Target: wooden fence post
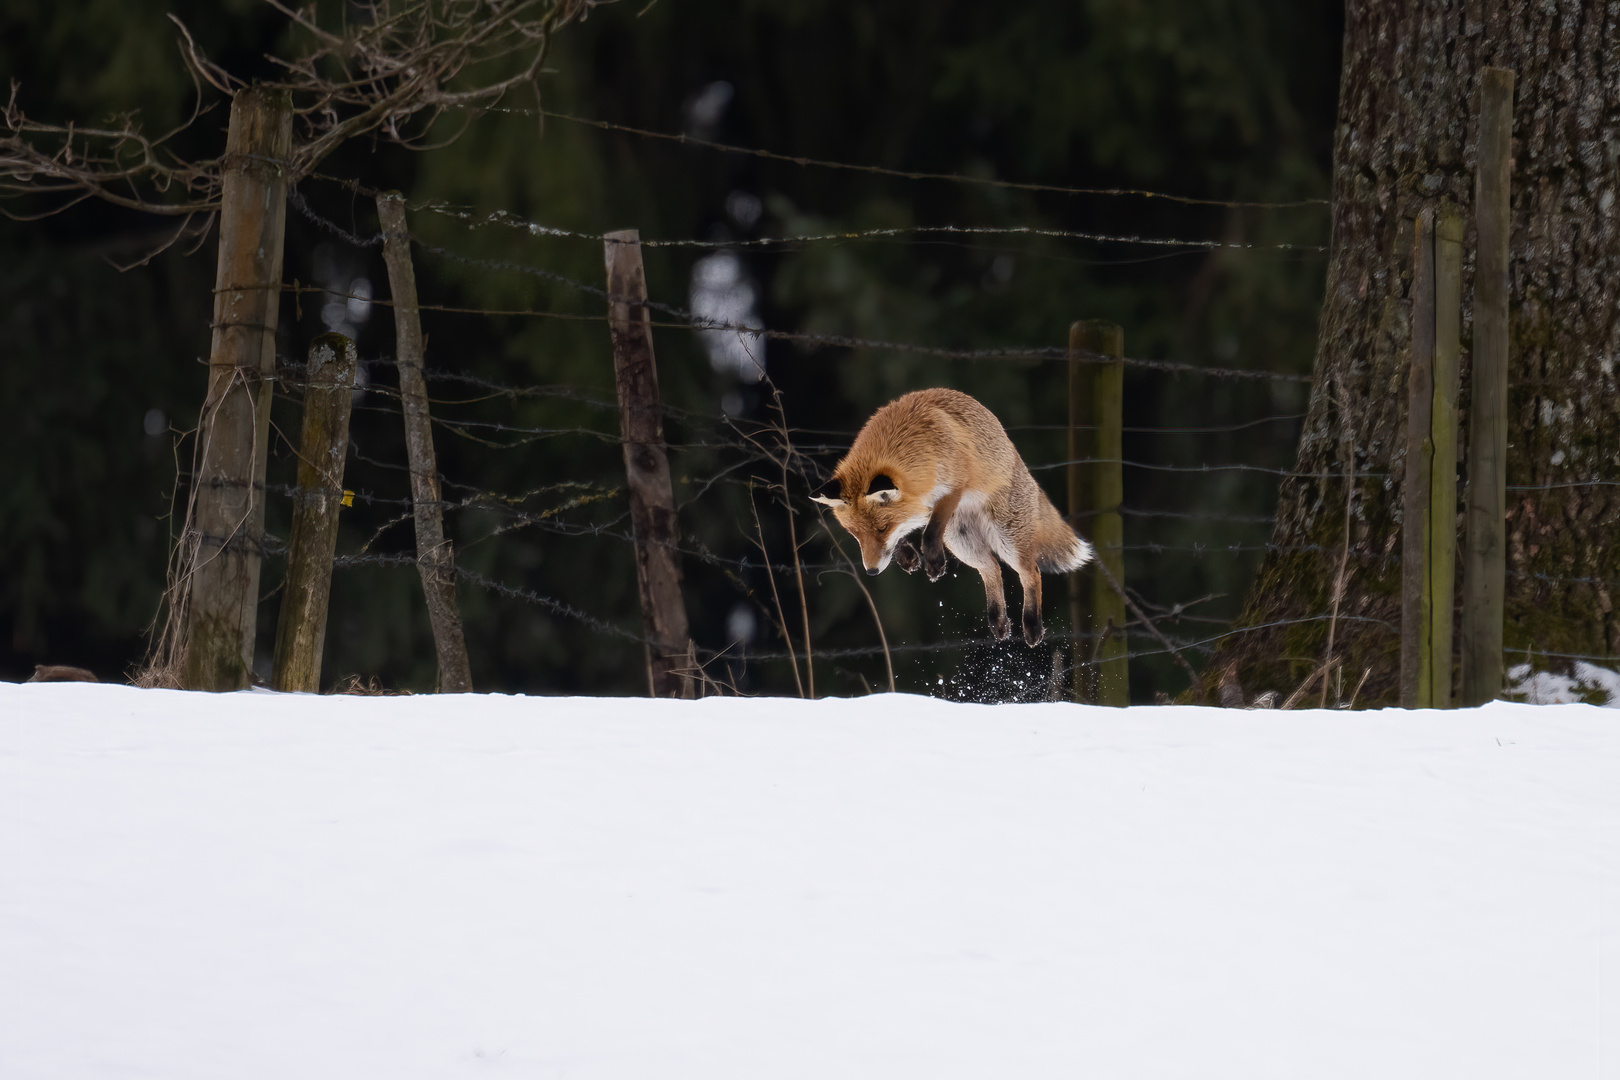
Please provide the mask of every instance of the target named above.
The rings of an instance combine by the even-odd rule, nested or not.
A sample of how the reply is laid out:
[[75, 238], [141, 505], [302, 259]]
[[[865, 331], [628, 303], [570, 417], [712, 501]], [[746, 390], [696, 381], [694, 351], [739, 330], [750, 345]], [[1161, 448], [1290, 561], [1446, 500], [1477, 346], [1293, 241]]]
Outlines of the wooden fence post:
[[[1125, 600], [1113, 583], [1124, 585], [1122, 505], [1123, 499], [1122, 430], [1123, 391], [1123, 328], [1101, 320], [1084, 320], [1071, 325], [1070, 441], [1071, 461], [1087, 460], [1077, 481], [1071, 465], [1070, 489], [1072, 520], [1089, 522], [1089, 538], [1100, 566], [1093, 569], [1089, 591], [1076, 589], [1074, 594], [1088, 612], [1092, 639], [1086, 664], [1076, 663], [1076, 695], [1080, 696], [1082, 672], [1095, 669], [1095, 703], [1123, 707], [1129, 704]], [[1079, 437], [1079, 418], [1089, 418], [1090, 439]], [[1078, 651], [1081, 627], [1089, 621], [1082, 617], [1075, 620]], [[1097, 362], [1097, 355], [1115, 358], [1110, 362]], [[1074, 449], [1084, 449], [1086, 453], [1073, 456]]]
[[1433, 394], [1431, 413], [1433, 452], [1429, 525], [1431, 543], [1428, 560], [1432, 623], [1430, 637], [1432, 684], [1432, 708], [1449, 709], [1453, 701], [1453, 632], [1457, 536], [1457, 492], [1459, 363], [1461, 331], [1461, 281], [1463, 220], [1455, 205], [1443, 205], [1434, 228], [1435, 332]]
[[659, 697], [693, 697], [693, 677], [685, 671], [689, 637], [688, 621], [681, 593], [681, 572], [676, 549], [680, 536], [662, 427], [661, 405], [652, 342], [645, 276], [638, 230], [621, 230], [604, 235], [609, 305], [609, 322], [636, 553], [639, 588], [647, 636], [647, 659], [650, 694]]
[[[1067, 464], [1066, 468], [1068, 521], [1077, 531], [1083, 528], [1090, 535], [1092, 524], [1085, 516], [1087, 502], [1084, 467], [1080, 461], [1089, 456], [1093, 441], [1087, 422], [1086, 402], [1091, 398], [1091, 370], [1084, 357], [1085, 324], [1077, 321], [1071, 325], [1069, 336]], [[1096, 697], [1095, 672], [1091, 664], [1092, 641], [1084, 635], [1088, 624], [1081, 571], [1077, 570], [1068, 574], [1071, 632], [1073, 636], [1071, 662], [1071, 697], [1074, 702], [1089, 702]]]
[[471, 692], [470, 664], [456, 598], [453, 543], [444, 537], [441, 491], [438, 477], [424, 370], [425, 350], [403, 198], [397, 191], [378, 194], [377, 203], [383, 235], [384, 258], [390, 282], [396, 330], [396, 360], [399, 376], [414, 512], [418, 570], [421, 577], [439, 666], [439, 691], [445, 693]]
[[286, 168], [292, 142], [292, 107], [287, 93], [253, 86], [237, 92], [231, 107], [223, 167], [219, 241], [208, 389], [199, 422], [198, 465], [189, 525], [181, 542], [188, 553], [190, 583], [187, 602], [182, 683], [187, 689], [225, 691], [247, 688], [251, 679], [257, 617], [270, 408], [280, 294], [286, 202]]
[[1510, 157], [1514, 72], [1488, 67], [1483, 70], [1476, 179], [1477, 246], [1474, 291], [1474, 339], [1471, 385], [1461, 658], [1461, 700], [1465, 706], [1476, 706], [1499, 697], [1503, 687], [1503, 646], [1506, 552], [1505, 547], [1506, 485], [1510, 187]]
[[1402, 544], [1402, 610], [1399, 681], [1401, 706], [1410, 709], [1432, 707], [1433, 681], [1431, 638], [1435, 615], [1430, 574], [1432, 469], [1434, 450], [1432, 426], [1436, 327], [1436, 304], [1433, 214], [1426, 210], [1415, 220], [1410, 320], [1411, 328], [1408, 373], [1408, 414], [1403, 501]]
[[311, 345], [306, 373], [302, 432], [286, 576], [276, 634], [272, 686], [278, 691], [318, 693], [333, 564], [338, 529], [356, 364], [355, 343], [339, 333], [328, 333], [318, 336]]

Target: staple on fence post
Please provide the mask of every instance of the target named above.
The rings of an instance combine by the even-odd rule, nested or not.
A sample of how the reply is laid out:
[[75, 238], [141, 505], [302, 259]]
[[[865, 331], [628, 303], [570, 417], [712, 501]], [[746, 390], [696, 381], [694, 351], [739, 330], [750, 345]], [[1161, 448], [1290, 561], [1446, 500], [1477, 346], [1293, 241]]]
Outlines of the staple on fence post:
[[311, 345], [305, 380], [303, 419], [286, 574], [276, 636], [272, 682], [274, 690], [318, 693], [332, 571], [341, 506], [356, 363], [355, 343], [341, 334], [328, 333], [318, 336]]
[[1429, 522], [1431, 543], [1428, 559], [1432, 622], [1430, 636], [1433, 708], [1452, 708], [1453, 658], [1453, 631], [1457, 535], [1457, 487], [1459, 362], [1461, 329], [1461, 279], [1463, 220], [1455, 205], [1443, 205], [1436, 222], [1434, 234], [1435, 278], [1435, 336], [1433, 394], [1431, 422], [1433, 448]]
[[240, 91], [232, 101], [222, 172], [220, 228], [207, 394], [199, 422], [198, 462], [187, 526], [181, 540], [190, 575], [186, 602], [181, 686], [195, 690], [227, 691], [247, 688], [251, 679], [257, 617], [269, 424], [282, 267], [287, 183], [285, 164], [292, 147], [292, 105], [287, 93], [255, 85]]
[[1474, 287], [1474, 332], [1472, 356], [1461, 657], [1462, 705], [1476, 706], [1499, 697], [1503, 687], [1503, 644], [1506, 558], [1506, 485], [1510, 187], [1510, 165], [1514, 72], [1502, 68], [1483, 69], [1476, 179], [1477, 248]]
[[[1088, 370], [1079, 387], [1090, 399], [1079, 403], [1079, 415], [1089, 417], [1092, 437], [1085, 439], [1074, 438], [1075, 425], [1071, 421], [1071, 442], [1087, 449], [1079, 492], [1082, 502], [1078, 517], [1089, 523], [1089, 537], [1099, 565], [1091, 570], [1091, 586], [1086, 597], [1090, 632], [1098, 635], [1106, 625], [1117, 631], [1099, 640], [1095, 651], [1095, 703], [1121, 707], [1129, 704], [1127, 642], [1124, 630], [1127, 620], [1123, 595], [1109, 580], [1124, 588], [1122, 507], [1123, 500], [1122, 427], [1123, 395], [1123, 330], [1116, 324], [1098, 320], [1084, 320], [1071, 325], [1071, 371], [1076, 360]], [[1071, 388], [1071, 407], [1076, 393]]]
[[690, 637], [681, 589], [681, 572], [676, 550], [679, 532], [663, 430], [661, 407], [638, 230], [621, 230], [606, 234], [604, 248], [609, 298], [609, 322], [636, 553], [638, 580], [647, 638], [647, 662], [650, 693], [658, 697], [694, 697], [693, 678], [683, 671]]
[[1431, 707], [1433, 681], [1431, 640], [1434, 616], [1430, 563], [1431, 533], [1430, 508], [1434, 444], [1432, 427], [1436, 310], [1433, 214], [1426, 210], [1414, 222], [1413, 272], [1410, 311], [1410, 345], [1407, 385], [1408, 395], [1405, 473], [1402, 484], [1402, 610], [1400, 658], [1400, 703], [1406, 709]]
[[383, 236], [383, 250], [394, 307], [396, 334], [396, 357], [410, 473], [419, 569], [439, 666], [439, 692], [463, 693], [472, 691], [469, 660], [456, 595], [453, 545], [444, 535], [442, 504], [424, 371], [425, 349], [403, 197], [397, 192], [381, 192], [376, 199]]

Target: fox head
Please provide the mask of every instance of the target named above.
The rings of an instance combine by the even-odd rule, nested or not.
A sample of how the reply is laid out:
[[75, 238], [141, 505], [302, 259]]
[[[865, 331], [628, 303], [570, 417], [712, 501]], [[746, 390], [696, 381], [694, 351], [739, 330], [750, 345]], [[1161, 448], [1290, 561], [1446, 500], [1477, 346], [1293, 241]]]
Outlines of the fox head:
[[926, 525], [929, 519], [929, 512], [918, 495], [906, 493], [887, 472], [876, 472], [863, 481], [853, 473], [837, 475], [812, 497], [816, 501], [831, 508], [836, 519], [859, 543], [864, 565], [869, 575], [877, 575], [888, 565], [900, 540]]

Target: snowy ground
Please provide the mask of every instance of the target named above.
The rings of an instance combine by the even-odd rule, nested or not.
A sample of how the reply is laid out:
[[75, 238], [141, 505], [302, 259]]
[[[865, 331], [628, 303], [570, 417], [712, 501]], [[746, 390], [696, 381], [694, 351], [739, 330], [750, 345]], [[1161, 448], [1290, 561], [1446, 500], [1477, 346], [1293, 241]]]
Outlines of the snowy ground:
[[104, 686], [0, 684], [0, 1075], [9, 1078], [419, 1078], [491, 1076], [644, 1080], [912, 1078], [1575, 1078], [1620, 1076], [1620, 714], [1587, 706], [1497, 705], [1460, 713], [1288, 713], [1156, 708], [1110, 711], [1062, 705], [975, 706], [896, 696], [830, 701], [205, 696]]

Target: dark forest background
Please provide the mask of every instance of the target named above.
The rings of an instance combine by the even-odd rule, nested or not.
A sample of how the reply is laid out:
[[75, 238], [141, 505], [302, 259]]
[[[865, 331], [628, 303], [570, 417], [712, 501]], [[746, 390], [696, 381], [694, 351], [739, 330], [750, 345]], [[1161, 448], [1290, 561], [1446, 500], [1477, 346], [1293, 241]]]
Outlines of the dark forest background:
[[[1045, 0], [1004, 7], [933, 0], [857, 5], [810, 0], [664, 0], [604, 7], [558, 34], [541, 89], [548, 110], [808, 157], [1078, 187], [1132, 187], [1223, 202], [1326, 199], [1342, 30], [1342, 6], [1277, 0]], [[38, 662], [79, 664], [119, 679], [140, 659], [163, 586], [177, 494], [206, 380], [214, 241], [118, 271], [154, 247], [174, 223], [88, 202], [40, 221], [0, 221], [0, 678], [24, 678]], [[651, 298], [685, 308], [701, 275], [735, 271], [767, 327], [959, 348], [1063, 346], [1071, 320], [1102, 317], [1123, 324], [1128, 355], [1219, 367], [1310, 373], [1326, 258], [1311, 250], [1171, 249], [1059, 239], [961, 236], [742, 248], [721, 265], [688, 248], [647, 249]], [[450, 146], [420, 153], [364, 139], [321, 165], [320, 174], [585, 233], [637, 227], [645, 238], [741, 239], [913, 225], [1006, 226], [1311, 247], [1327, 243], [1327, 208], [1251, 209], [1140, 198], [1038, 193], [811, 168], [511, 113], [478, 116]], [[631, 549], [589, 527], [624, 529], [619, 452], [607, 331], [603, 322], [425, 313], [429, 368], [512, 385], [569, 387], [575, 396], [488, 400], [438, 384], [449, 417], [534, 429], [592, 428], [604, 437], [437, 436], [450, 494], [499, 493], [566, 530], [514, 526], [496, 504], [451, 515], [458, 557], [469, 569], [633, 631], [640, 627]], [[30, 117], [86, 123], [138, 108], [152, 132], [183, 120], [197, 101], [166, 12], [179, 14], [212, 60], [244, 78], [272, 74], [262, 55], [283, 45], [287, 20], [259, 0], [10, 2], [0, 14], [0, 59]], [[1066, 371], [1063, 362], [947, 360], [905, 351], [844, 349], [771, 341], [764, 360], [802, 443], [828, 467], [870, 410], [907, 389], [948, 384], [978, 395], [1002, 418], [1048, 491], [1061, 500], [1064, 440]], [[1262, 472], [1177, 473], [1127, 470], [1127, 506], [1194, 517], [1127, 517], [1127, 580], [1159, 607], [1214, 596], [1166, 631], [1203, 641], [1237, 612], [1267, 539], [1278, 477]], [[765, 390], [715, 363], [693, 332], [661, 328], [656, 340], [678, 491], [688, 540], [728, 560], [750, 555], [748, 468], [709, 488], [701, 482], [736, 462], [717, 415], [769, 419]], [[1128, 371], [1126, 428], [1252, 427], [1226, 432], [1126, 433], [1125, 458], [1148, 463], [1292, 466], [1307, 385]], [[518, 266], [602, 285], [602, 245], [416, 214], [417, 258], [425, 304], [600, 315], [596, 298]], [[640, 646], [579, 620], [464, 584], [461, 602], [478, 689], [631, 694], [645, 690]], [[324, 681], [355, 674], [414, 691], [433, 687], [434, 655], [414, 570], [370, 565], [340, 570], [334, 584]], [[779, 650], [764, 572], [686, 561], [687, 602], [698, 644], [734, 655]], [[900, 688], [968, 697], [1043, 696], [1051, 652], [985, 644], [895, 657]], [[891, 644], [924, 645], [983, 637], [982, 590], [971, 572], [934, 585], [891, 571], [871, 583]], [[352, 245], [308, 215], [289, 212], [285, 278], [387, 295], [379, 250]], [[294, 359], [334, 320], [352, 330], [373, 386], [389, 386], [393, 327], [386, 307], [330, 312], [316, 297], [286, 298], [278, 350]], [[386, 499], [408, 495], [398, 417], [382, 394], [356, 406], [348, 487]], [[806, 580], [815, 646], [858, 650], [877, 641], [863, 598], [845, 574]], [[412, 551], [397, 506], [359, 501], [345, 524], [339, 553]], [[311, 214], [362, 237], [377, 232], [372, 202], [329, 180], [299, 185]], [[818, 691], [853, 694], [881, 684], [882, 658], [854, 655], [817, 663]], [[1186, 679], [1160, 657], [1133, 665], [1133, 697], [1184, 690]], [[767, 660], [728, 668], [744, 691], [792, 691], [787, 665]], [[181, 141], [199, 159], [223, 149], [226, 104], [210, 90], [215, 107]], [[783, 507], [754, 492], [772, 557], [788, 557]], [[795, 505], [810, 562], [834, 557], [800, 492]], [[259, 653], [272, 644], [279, 562], [265, 568]], [[1066, 631], [1065, 589], [1048, 585], [1048, 630]], [[279, 440], [271, 481], [290, 483], [291, 457]], [[283, 499], [269, 504], [269, 532], [286, 535]], [[276, 427], [296, 431], [297, 403], [281, 401]]]

